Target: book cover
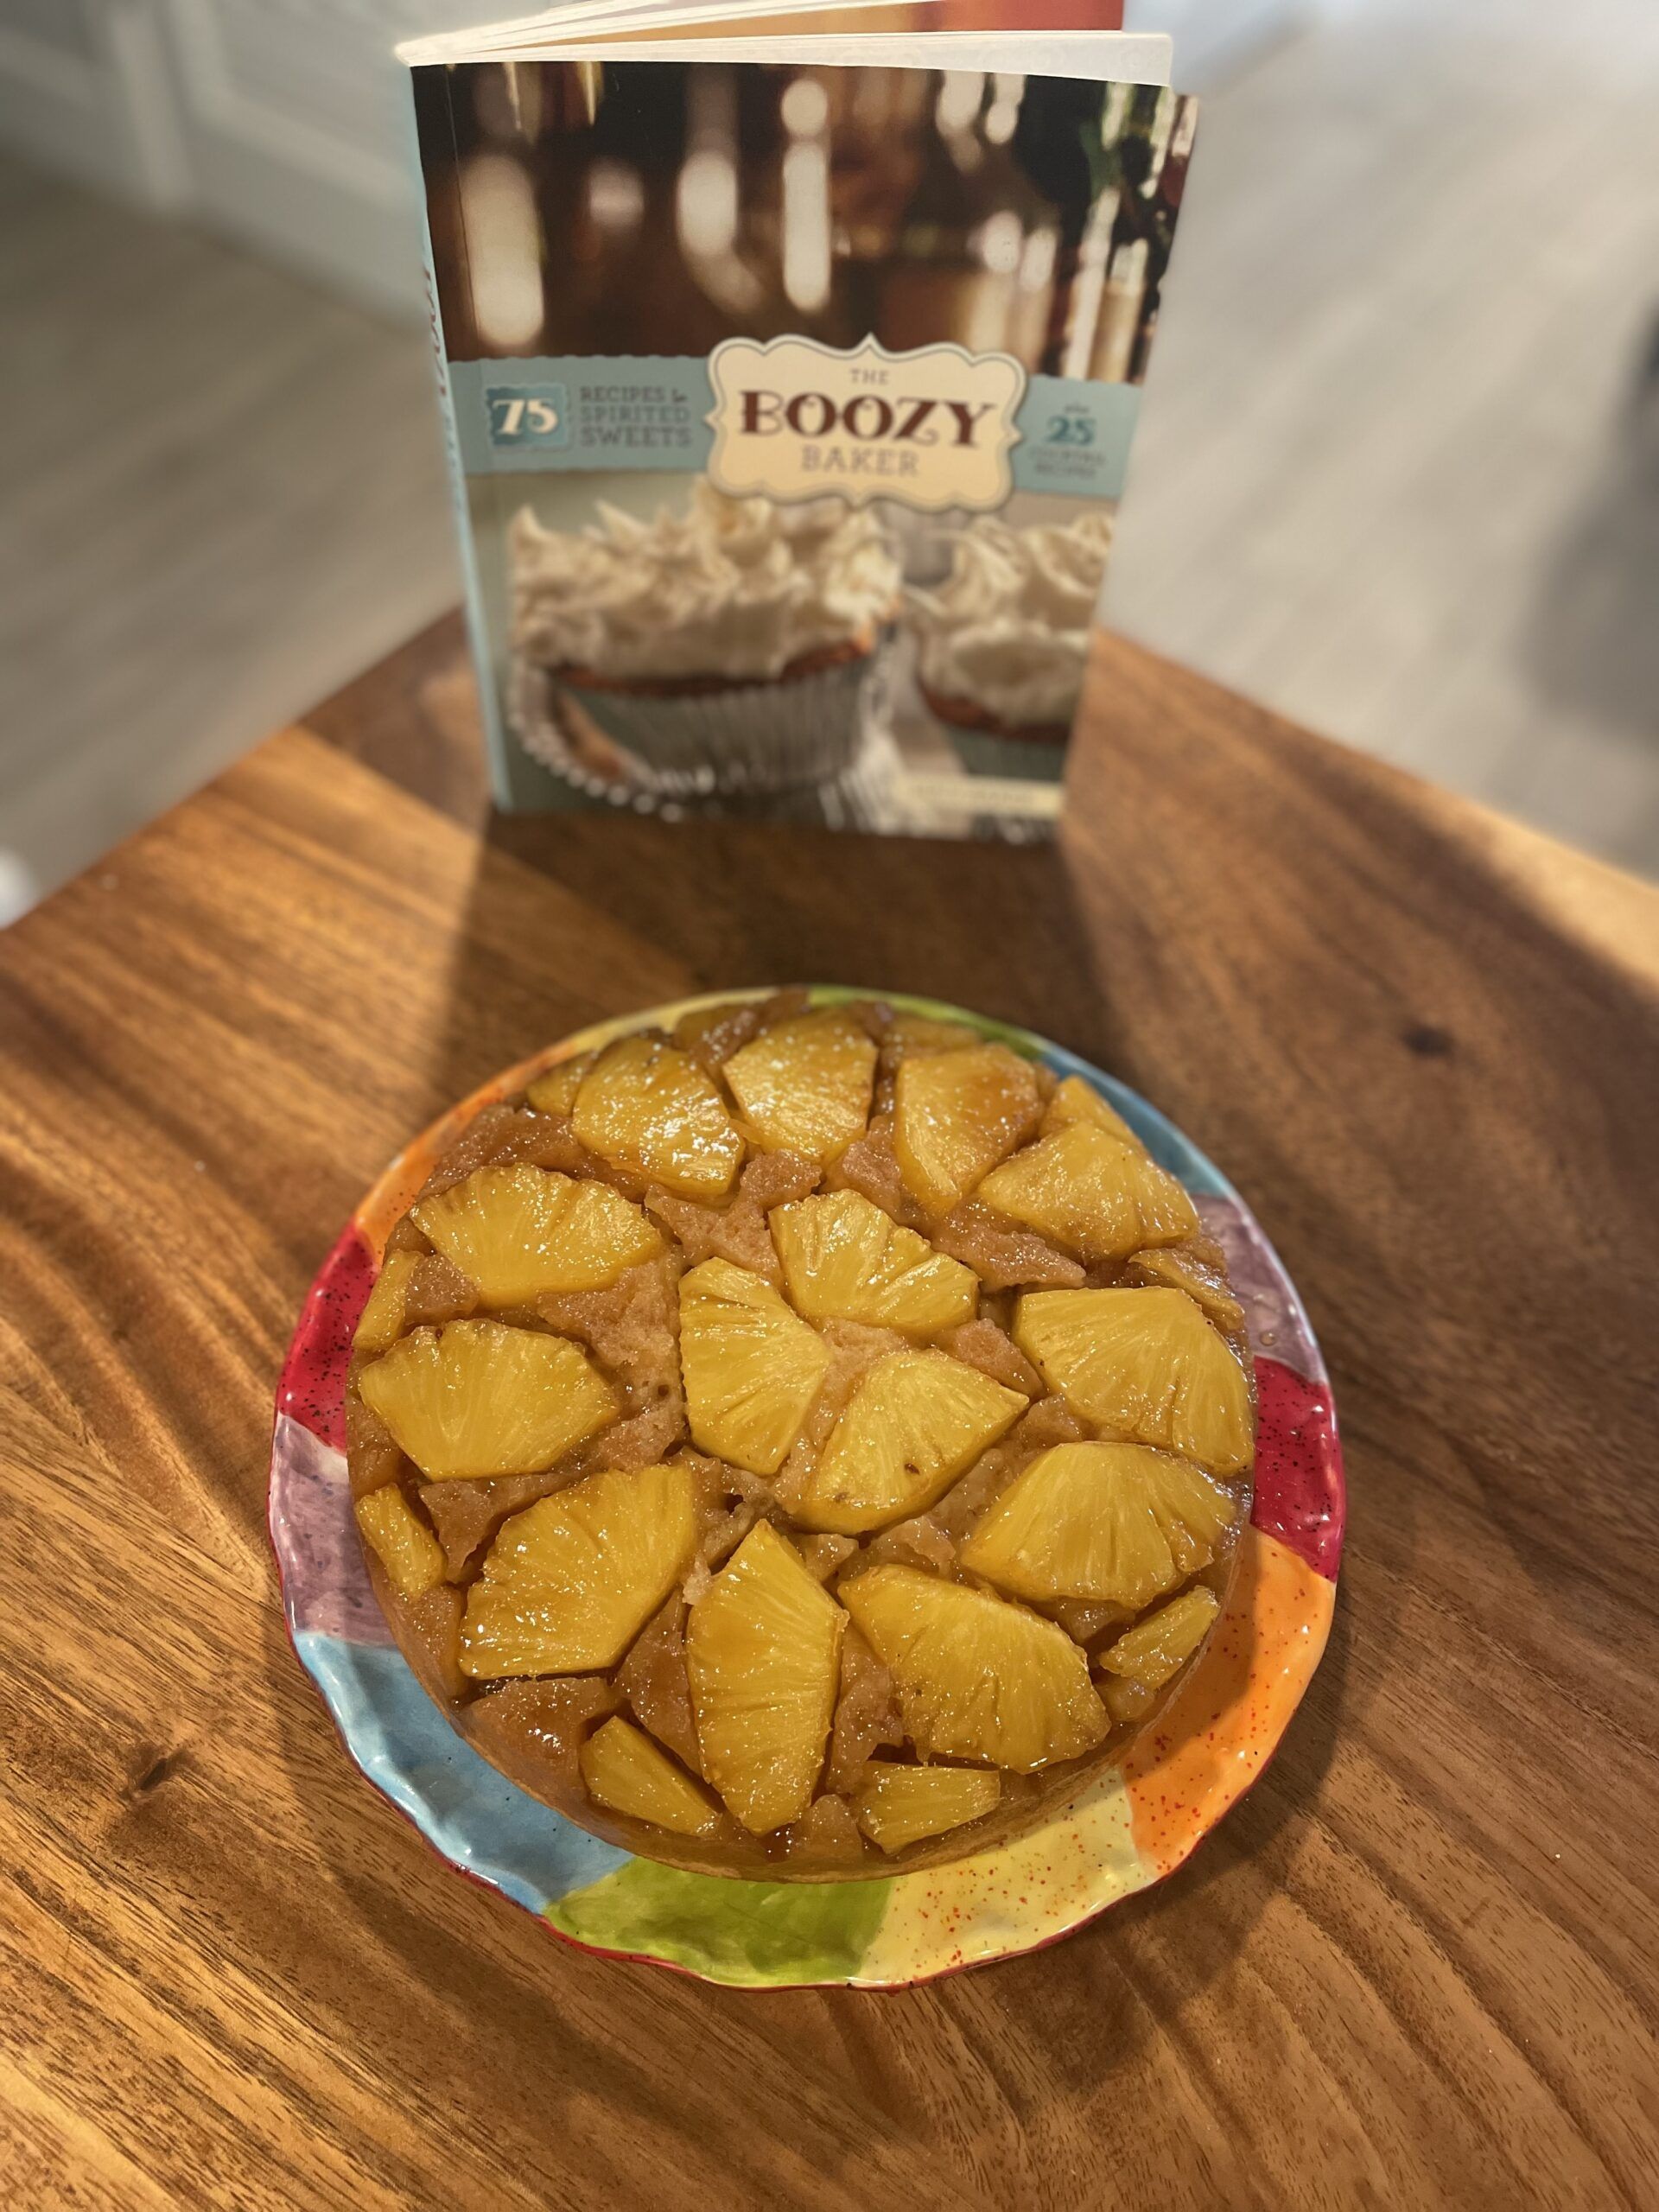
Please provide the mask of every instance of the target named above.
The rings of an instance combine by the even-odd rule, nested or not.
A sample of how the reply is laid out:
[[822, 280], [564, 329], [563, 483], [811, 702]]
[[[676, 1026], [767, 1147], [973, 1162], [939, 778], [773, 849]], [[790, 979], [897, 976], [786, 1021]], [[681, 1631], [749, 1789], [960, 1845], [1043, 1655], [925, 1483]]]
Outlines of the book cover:
[[876, 832], [1028, 838], [1049, 834], [1060, 806], [1066, 752], [1193, 137], [1195, 105], [1161, 86], [983, 69], [728, 59], [723, 43], [684, 58], [514, 59], [418, 65], [412, 72], [435, 306], [497, 802], [509, 810], [592, 806], [758, 815]]

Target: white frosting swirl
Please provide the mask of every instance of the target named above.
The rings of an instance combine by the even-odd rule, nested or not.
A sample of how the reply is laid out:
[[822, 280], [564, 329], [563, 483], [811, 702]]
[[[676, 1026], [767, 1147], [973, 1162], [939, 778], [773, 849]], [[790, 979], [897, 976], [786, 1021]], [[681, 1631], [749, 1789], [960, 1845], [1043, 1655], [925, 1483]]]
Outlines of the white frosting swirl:
[[573, 533], [548, 529], [525, 507], [515, 516], [510, 532], [515, 644], [545, 666], [577, 668], [619, 681], [721, 676], [734, 678], [772, 678], [804, 655], [854, 640], [864, 644], [895, 610], [901, 580], [897, 563], [875, 516], [833, 498], [788, 507], [760, 497], [731, 499], [699, 479], [688, 512], [661, 510], [647, 523], [599, 501], [596, 521]]
[[950, 575], [936, 592], [912, 587], [906, 594], [906, 610], [918, 640], [919, 674], [934, 694], [971, 702], [1011, 729], [1069, 724], [1077, 704], [1086, 662], [1089, 632], [1109, 552], [1113, 528], [1110, 514], [1096, 507], [1071, 522], [1014, 529], [991, 517], [978, 518], [957, 538]]

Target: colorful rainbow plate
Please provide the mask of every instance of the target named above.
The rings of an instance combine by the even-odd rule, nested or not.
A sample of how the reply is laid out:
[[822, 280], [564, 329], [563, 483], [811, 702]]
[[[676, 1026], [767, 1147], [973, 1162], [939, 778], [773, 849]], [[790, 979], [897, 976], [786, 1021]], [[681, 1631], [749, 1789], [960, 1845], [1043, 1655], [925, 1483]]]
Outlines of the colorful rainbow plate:
[[[1052, 1942], [1176, 1869], [1265, 1766], [1319, 1662], [1332, 1612], [1345, 1510], [1340, 1452], [1325, 1366], [1294, 1289], [1258, 1224], [1233, 1188], [1186, 1138], [1136, 1093], [1041, 1038], [934, 1001], [880, 995], [919, 1014], [970, 1024], [1063, 1075], [1084, 1076], [1190, 1189], [1206, 1228], [1226, 1249], [1234, 1288], [1248, 1312], [1261, 1407], [1252, 1517], [1224, 1615], [1173, 1702], [1111, 1768], [1041, 1827], [1011, 1844], [947, 1867], [865, 1881], [805, 1885], [745, 1882], [674, 1871], [612, 1847], [515, 1788], [456, 1735], [393, 1643], [372, 1592], [352, 1518], [344, 1443], [344, 1391], [350, 1342], [388, 1235], [440, 1155], [478, 1111], [557, 1062], [647, 1024], [670, 1027], [691, 1007], [766, 994], [727, 992], [649, 1010], [578, 1033], [503, 1074], [442, 1118], [391, 1164], [328, 1255], [308, 1295], [278, 1388], [268, 1516], [292, 1641], [360, 1770], [453, 1865], [536, 1914], [557, 1934], [592, 1950], [653, 1961], [728, 1986], [899, 1987]], [[817, 988], [814, 1003], [878, 995]]]

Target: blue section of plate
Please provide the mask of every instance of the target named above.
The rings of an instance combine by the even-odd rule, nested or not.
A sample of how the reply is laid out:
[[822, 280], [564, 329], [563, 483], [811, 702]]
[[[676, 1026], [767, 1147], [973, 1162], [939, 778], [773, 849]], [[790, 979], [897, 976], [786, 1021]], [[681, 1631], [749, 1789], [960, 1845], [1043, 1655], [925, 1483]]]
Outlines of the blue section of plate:
[[598, 1840], [517, 1788], [457, 1736], [399, 1652], [389, 1646], [352, 1643], [318, 1631], [301, 1631], [295, 1637], [296, 1650], [322, 1693], [356, 1763], [443, 1856], [535, 1912], [629, 1863], [629, 1854]]

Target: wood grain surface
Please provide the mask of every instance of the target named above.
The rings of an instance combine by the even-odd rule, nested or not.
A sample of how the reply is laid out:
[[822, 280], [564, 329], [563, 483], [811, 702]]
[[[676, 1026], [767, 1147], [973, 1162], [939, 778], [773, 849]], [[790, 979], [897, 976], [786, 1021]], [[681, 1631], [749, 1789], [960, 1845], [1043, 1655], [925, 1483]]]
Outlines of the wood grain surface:
[[[0, 2196], [18, 2207], [1014, 2206], [1648, 2207], [1659, 2193], [1656, 2075], [1656, 1348], [1659, 1346], [1659, 894], [1312, 737], [1122, 645], [1103, 646], [1064, 843], [1029, 852], [604, 819], [486, 822], [457, 633], [447, 626], [243, 764], [0, 938], [0, 1683], [6, 1768], [0, 1802]], [[900, 1995], [731, 1993], [560, 1948], [524, 1913], [457, 1878], [354, 1773], [285, 1639], [263, 1524], [271, 1389], [301, 1295], [362, 1187], [408, 1134], [494, 1068], [578, 1023], [692, 988], [801, 977], [940, 994], [1043, 1030], [1144, 1089], [1240, 1183], [1297, 1277], [1330, 1357], [1348, 1456], [1352, 1516], [1332, 1649], [1271, 1770], [1183, 1872], [1055, 1949]]]

